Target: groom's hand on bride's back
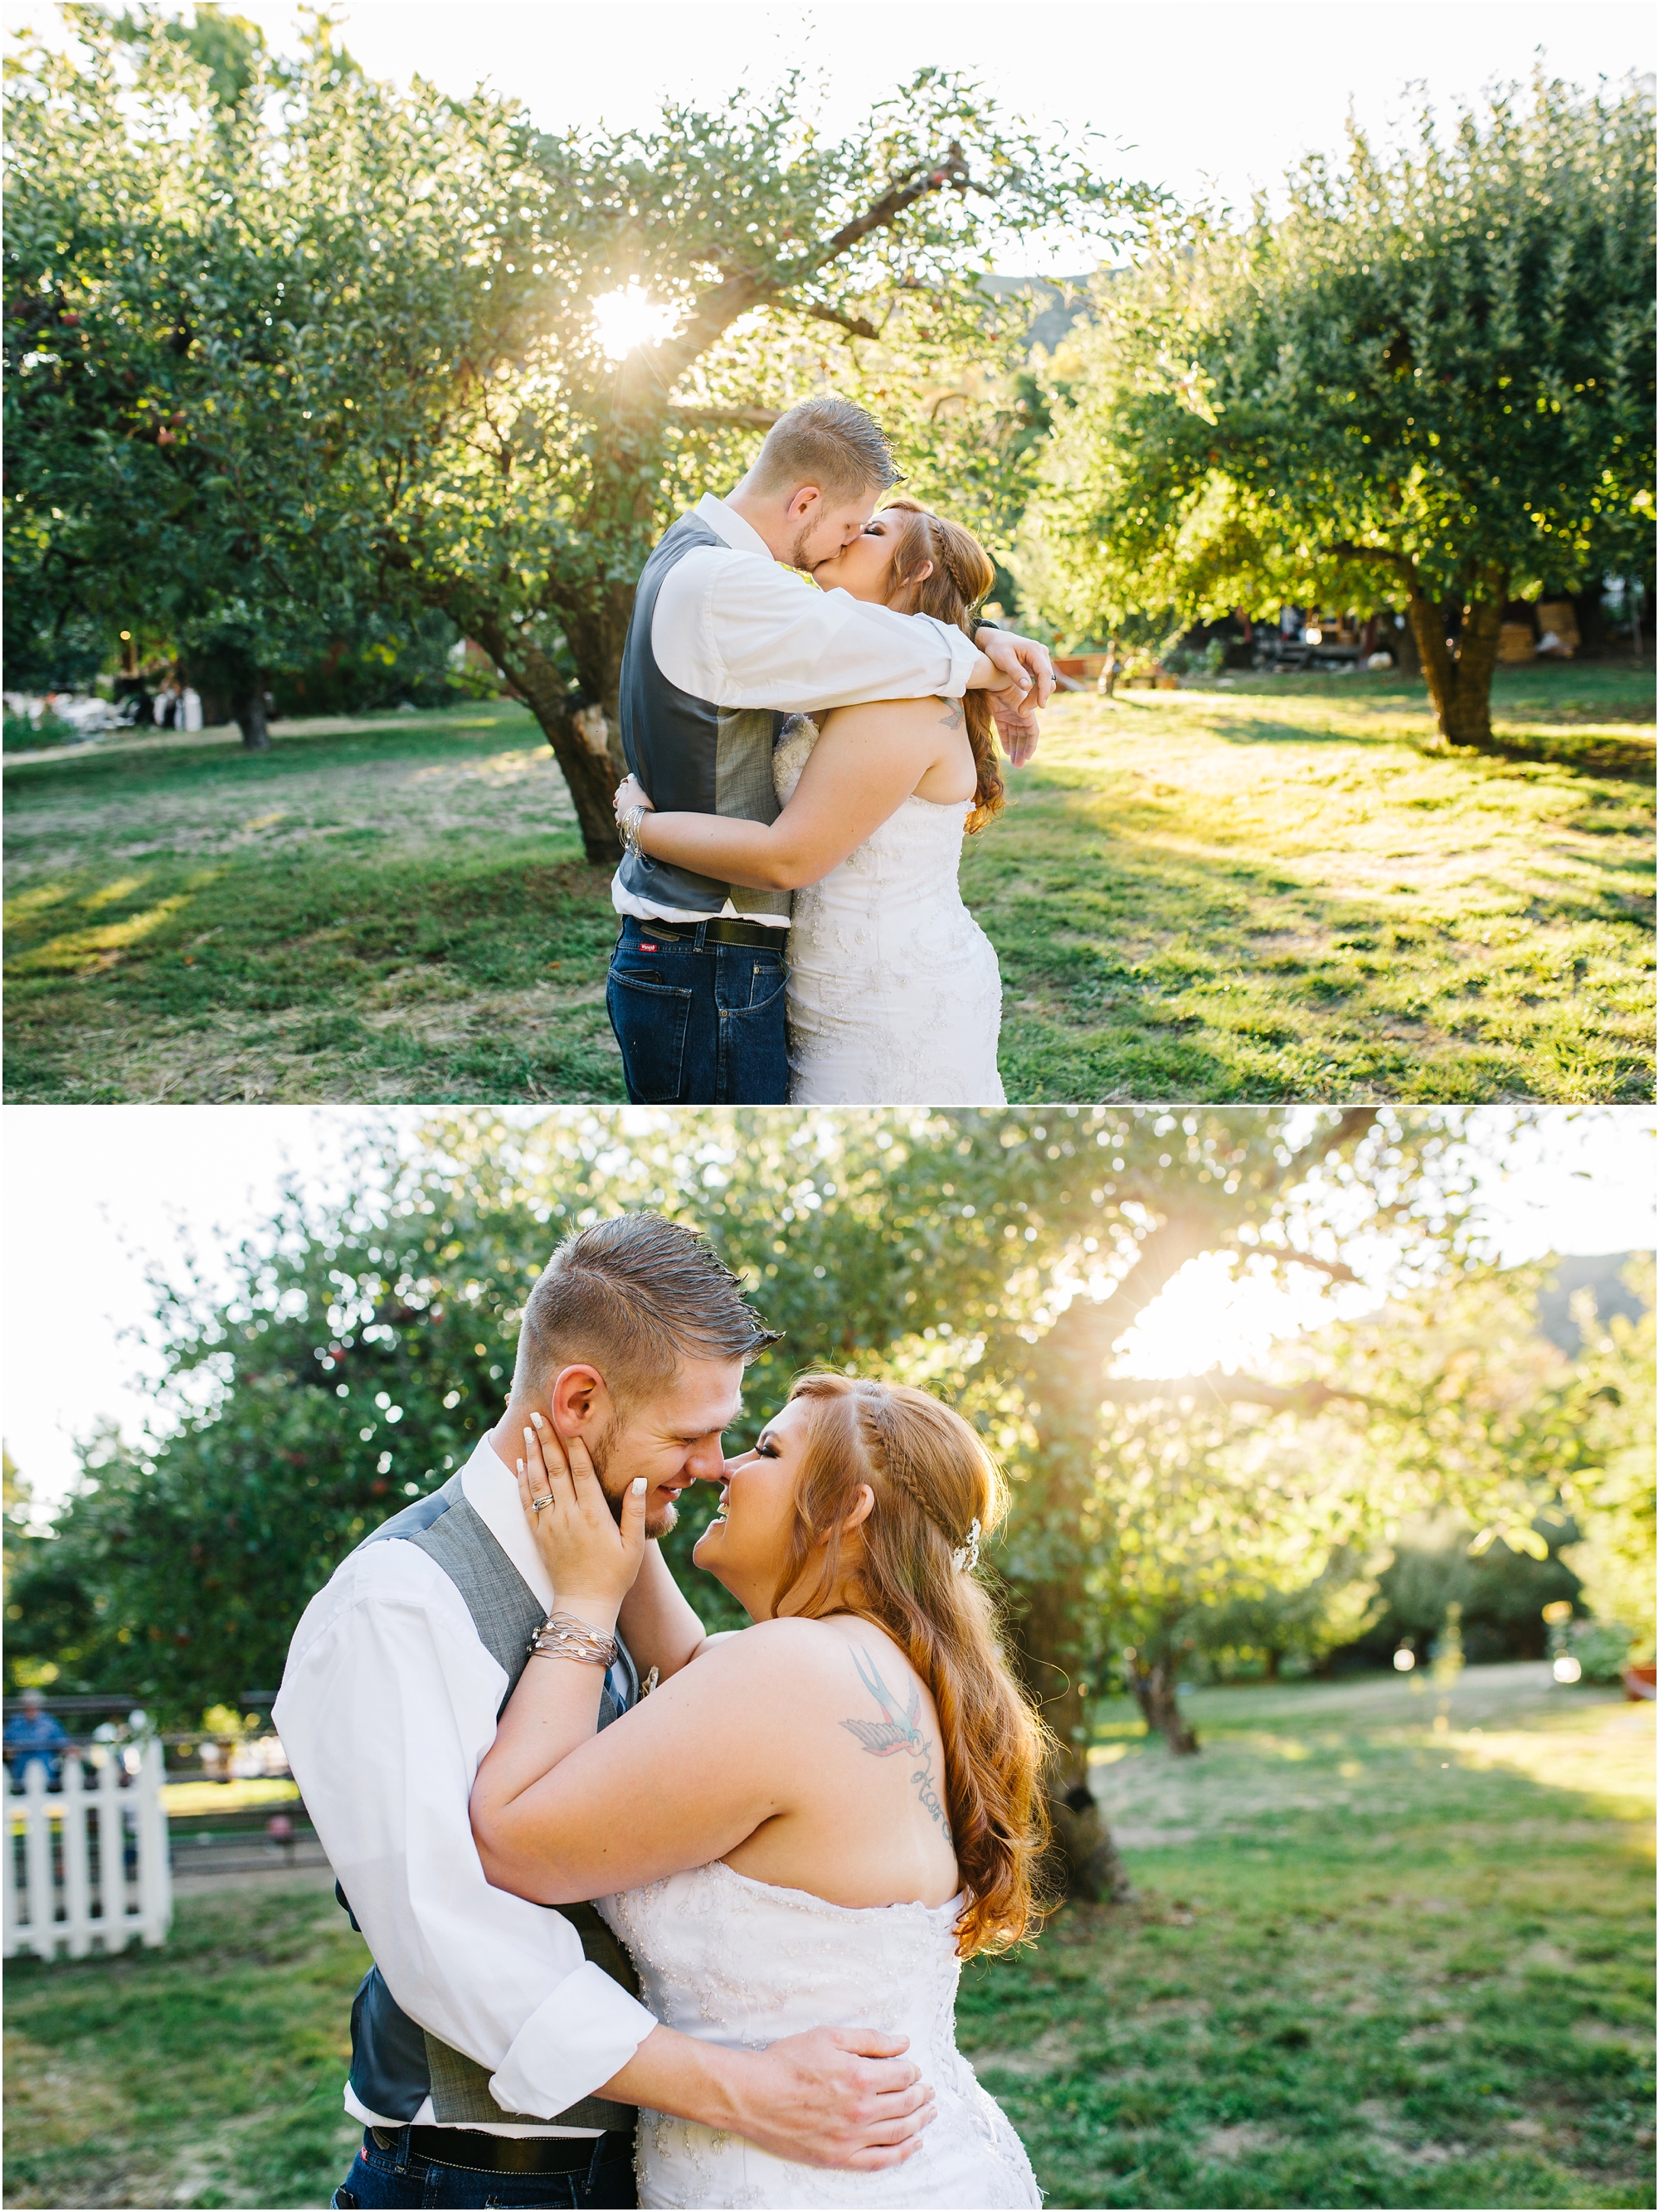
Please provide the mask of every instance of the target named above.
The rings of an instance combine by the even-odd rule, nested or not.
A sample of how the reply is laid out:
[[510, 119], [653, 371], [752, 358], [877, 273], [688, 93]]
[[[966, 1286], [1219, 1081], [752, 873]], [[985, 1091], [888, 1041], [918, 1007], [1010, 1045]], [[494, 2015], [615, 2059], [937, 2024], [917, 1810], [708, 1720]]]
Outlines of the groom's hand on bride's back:
[[784, 2039], [758, 2054], [734, 2087], [739, 2108], [735, 2124], [744, 2136], [779, 2156], [809, 2165], [873, 2172], [901, 2164], [920, 2147], [922, 2130], [935, 2116], [934, 2092], [908, 2057], [907, 2039], [861, 2029], [819, 2028]]

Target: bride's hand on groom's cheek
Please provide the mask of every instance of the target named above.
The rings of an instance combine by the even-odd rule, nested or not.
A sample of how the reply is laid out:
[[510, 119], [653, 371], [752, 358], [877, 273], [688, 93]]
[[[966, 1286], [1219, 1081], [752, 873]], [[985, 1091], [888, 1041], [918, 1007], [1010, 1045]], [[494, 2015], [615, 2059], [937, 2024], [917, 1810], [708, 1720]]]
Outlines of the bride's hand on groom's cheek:
[[622, 1500], [620, 1526], [580, 1437], [562, 1440], [544, 1417], [535, 1413], [523, 1432], [522, 1454], [516, 1465], [521, 1502], [560, 1607], [577, 1613], [592, 1626], [608, 1629], [639, 1571], [644, 1552], [647, 1486], [642, 1478], [632, 1484]]

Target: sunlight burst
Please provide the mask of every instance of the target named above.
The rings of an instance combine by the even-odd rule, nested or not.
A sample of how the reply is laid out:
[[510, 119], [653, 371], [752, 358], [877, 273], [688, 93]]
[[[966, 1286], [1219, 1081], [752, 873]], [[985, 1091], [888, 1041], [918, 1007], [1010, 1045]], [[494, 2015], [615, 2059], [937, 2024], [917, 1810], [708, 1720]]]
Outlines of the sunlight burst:
[[1373, 1303], [1366, 1292], [1335, 1297], [1322, 1278], [1298, 1271], [1236, 1273], [1228, 1255], [1207, 1252], [1189, 1261], [1145, 1310], [1121, 1344], [1115, 1367], [1119, 1374], [1149, 1378], [1202, 1374], [1215, 1367], [1230, 1371], [1258, 1367], [1276, 1341], [1292, 1337], [1340, 1312]]
[[672, 333], [679, 318], [676, 311], [653, 301], [636, 282], [594, 301], [593, 312], [603, 350], [609, 360], [619, 362], [638, 348], [658, 343]]

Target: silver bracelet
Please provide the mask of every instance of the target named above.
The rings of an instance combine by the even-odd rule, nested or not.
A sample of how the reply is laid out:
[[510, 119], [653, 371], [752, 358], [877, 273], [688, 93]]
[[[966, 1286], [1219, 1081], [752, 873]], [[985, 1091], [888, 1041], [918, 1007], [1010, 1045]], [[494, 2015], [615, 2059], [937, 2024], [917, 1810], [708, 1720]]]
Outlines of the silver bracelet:
[[604, 1636], [586, 1623], [572, 1615], [556, 1610], [550, 1613], [532, 1638], [527, 1648], [531, 1656], [566, 1658], [609, 1669], [618, 1656], [618, 1644], [614, 1636]]
[[641, 852], [640, 837], [641, 828], [646, 816], [651, 810], [643, 805], [636, 805], [624, 813], [620, 824], [624, 849], [628, 854], [637, 854]]

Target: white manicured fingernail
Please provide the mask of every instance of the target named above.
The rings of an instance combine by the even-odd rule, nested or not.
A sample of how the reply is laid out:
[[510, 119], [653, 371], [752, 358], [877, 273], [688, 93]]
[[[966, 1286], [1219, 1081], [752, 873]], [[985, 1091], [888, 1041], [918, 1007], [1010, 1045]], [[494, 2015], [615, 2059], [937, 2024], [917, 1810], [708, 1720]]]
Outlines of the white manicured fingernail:
[[523, 1475], [526, 1472], [526, 1463], [524, 1460], [520, 1459], [516, 1462], [518, 1474]]
[[632, 1493], [636, 1496], [643, 1495], [647, 1488], [647, 1483], [646, 1478], [635, 1478], [631, 1485]]
[[532, 1413], [532, 1423], [538, 1431], [544, 1425], [543, 1418], [538, 1413]]

